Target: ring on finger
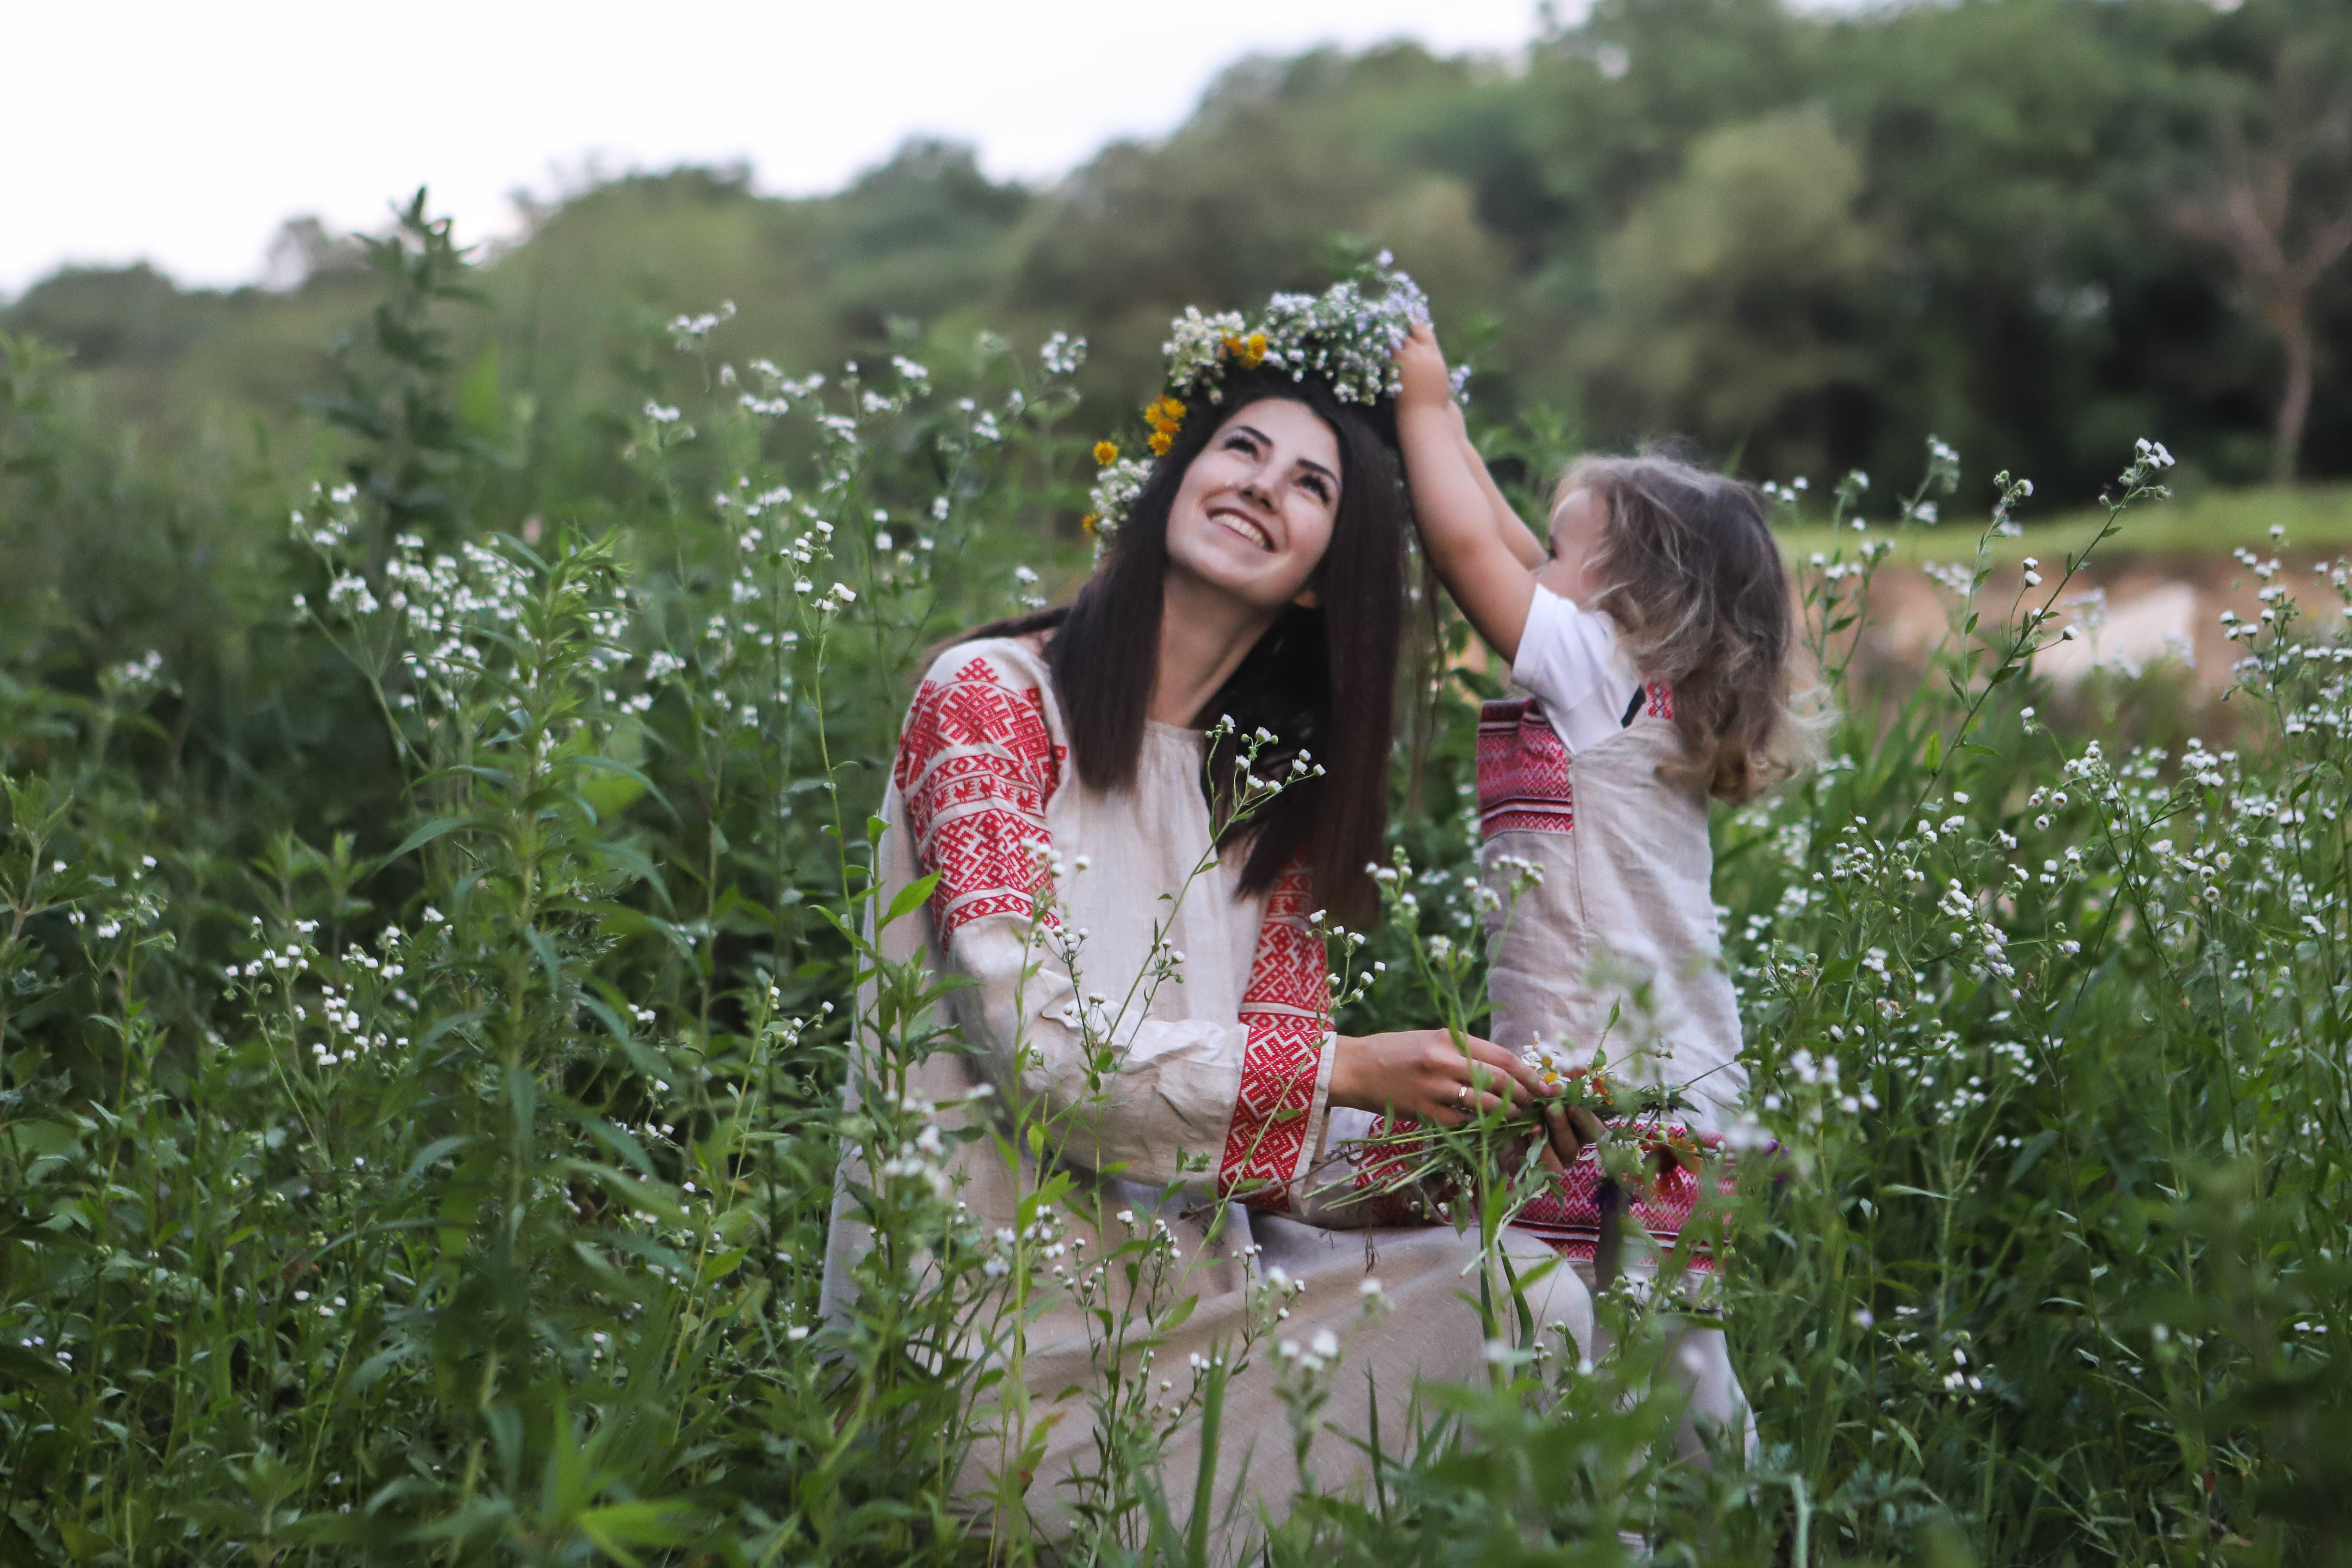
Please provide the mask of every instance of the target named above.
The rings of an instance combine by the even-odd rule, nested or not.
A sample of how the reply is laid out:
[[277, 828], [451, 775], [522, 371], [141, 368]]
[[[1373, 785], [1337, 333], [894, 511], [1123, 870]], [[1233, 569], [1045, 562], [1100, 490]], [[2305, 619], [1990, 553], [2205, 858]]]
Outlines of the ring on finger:
[[1456, 1089], [1454, 1099], [1457, 1106], [1467, 1106], [1470, 1086], [1466, 1083], [1458, 1083]]

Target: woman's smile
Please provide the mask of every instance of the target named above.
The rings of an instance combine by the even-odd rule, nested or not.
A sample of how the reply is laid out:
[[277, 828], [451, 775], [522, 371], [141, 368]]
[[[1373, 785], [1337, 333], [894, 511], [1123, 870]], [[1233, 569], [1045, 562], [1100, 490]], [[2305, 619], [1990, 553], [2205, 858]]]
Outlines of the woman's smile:
[[1208, 512], [1210, 519], [1268, 553], [1275, 552], [1276, 547], [1271, 533], [1265, 525], [1240, 508], [1231, 503], [1213, 504]]

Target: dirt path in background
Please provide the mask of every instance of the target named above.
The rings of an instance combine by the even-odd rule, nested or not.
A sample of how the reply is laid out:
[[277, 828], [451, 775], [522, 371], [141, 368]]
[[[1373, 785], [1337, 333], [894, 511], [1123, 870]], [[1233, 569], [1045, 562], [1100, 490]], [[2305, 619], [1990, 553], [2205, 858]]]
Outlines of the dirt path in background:
[[[2223, 637], [2223, 611], [2251, 621], [2261, 613], [2260, 578], [2242, 562], [2219, 553], [2137, 553], [2116, 556], [2077, 574], [2057, 598], [2055, 626], [2075, 629], [2074, 640], [2055, 643], [2036, 658], [2036, 671], [2070, 697], [2095, 670], [2156, 677], [2194, 709], [2210, 708], [2234, 682], [2233, 668], [2245, 650]], [[1924, 675], [1930, 655], [1948, 634], [1955, 595], [1920, 565], [1888, 563], [1874, 574], [1869, 618], [1855, 670], [1881, 693], [1895, 691]], [[2333, 630], [2344, 621], [2344, 602], [2316, 568], [2331, 567], [2339, 557], [2331, 552], [2282, 551], [2276, 582], [2299, 602], [2305, 626]], [[1979, 600], [1984, 626], [2013, 625], [2027, 605], [2042, 605], [2056, 586], [2061, 571], [2044, 562], [2042, 582], [2021, 601], [2022, 565], [1995, 567]], [[1507, 680], [1508, 673], [1475, 636], [1455, 663]]]
[[[2074, 628], [2075, 639], [2052, 647], [2036, 658], [2037, 671], [2064, 688], [2075, 687], [2095, 668], [2105, 666], [2128, 675], [2172, 666], [2204, 700], [2216, 699], [2231, 685], [2232, 667], [2244, 648], [2225, 639], [2221, 616], [2226, 610], [2250, 621], [2261, 614], [2260, 578], [2241, 562], [2219, 555], [2133, 555], [2095, 564], [2075, 575], [2056, 602], [2058, 626]], [[1860, 662], [1875, 667], [1919, 667], [1948, 634], [1954, 595], [1919, 567], [1889, 563], [1877, 573]], [[2333, 564], [2333, 554], [2284, 552], [2275, 582], [2300, 602], [2305, 626], [2340, 624], [2343, 602], [2315, 567]], [[1996, 567], [1979, 599], [1985, 623], [2010, 620], [2049, 597], [2060, 574], [2045, 563], [2042, 583], [2019, 603], [2023, 567]]]

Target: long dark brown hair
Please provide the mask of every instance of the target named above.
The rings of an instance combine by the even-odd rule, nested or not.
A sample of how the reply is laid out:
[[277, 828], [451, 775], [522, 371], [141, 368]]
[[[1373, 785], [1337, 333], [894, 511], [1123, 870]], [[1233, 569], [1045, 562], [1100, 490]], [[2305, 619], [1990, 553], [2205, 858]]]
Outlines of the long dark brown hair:
[[1743, 802], [1792, 773], [1804, 761], [1805, 733], [1793, 718], [1790, 668], [1795, 631], [1788, 580], [1759, 498], [1751, 487], [1670, 457], [1584, 458], [1569, 470], [1555, 489], [1554, 510], [1579, 488], [1591, 490], [1604, 510], [1600, 545], [1587, 570], [1603, 586], [1591, 595], [1589, 607], [1608, 612], [1619, 627], [1627, 651], [1645, 679], [1668, 682], [1686, 763], [1679, 771], [1719, 799]]
[[1392, 410], [1341, 402], [1318, 380], [1294, 381], [1264, 371], [1228, 377], [1220, 405], [1198, 397], [1096, 568], [1069, 605], [981, 627], [975, 637], [1053, 633], [1046, 651], [1081, 780], [1098, 791], [1133, 786], [1158, 668], [1170, 514], [1187, 469], [1232, 415], [1259, 399], [1278, 398], [1303, 404], [1332, 430], [1340, 451], [1340, 493], [1329, 546], [1310, 581], [1319, 607], [1287, 606], [1192, 722], [1204, 728], [1229, 715], [1236, 731], [1211, 759], [1203, 785], [1221, 817], [1238, 746], [1261, 727], [1277, 738], [1256, 759], [1260, 776], [1281, 777], [1302, 749], [1326, 771], [1288, 788], [1248, 821], [1227, 827], [1219, 847], [1247, 847], [1239, 889], [1249, 896], [1268, 891], [1293, 862], [1304, 859], [1313, 873], [1316, 900], [1348, 923], [1367, 924], [1378, 910], [1369, 868], [1384, 848], [1409, 510], [1394, 456]]

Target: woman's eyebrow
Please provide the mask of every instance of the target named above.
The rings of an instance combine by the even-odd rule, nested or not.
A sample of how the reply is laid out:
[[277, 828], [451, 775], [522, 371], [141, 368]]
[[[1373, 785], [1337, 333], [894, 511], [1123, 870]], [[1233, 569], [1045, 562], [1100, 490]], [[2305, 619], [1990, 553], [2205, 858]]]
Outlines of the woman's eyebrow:
[[[1230, 427], [1230, 433], [1246, 435], [1269, 447], [1276, 444], [1263, 431], [1244, 424], [1235, 424]], [[1297, 465], [1323, 476], [1336, 486], [1339, 481], [1338, 476], [1326, 467], [1309, 458], [1302, 457], [1296, 459]]]

